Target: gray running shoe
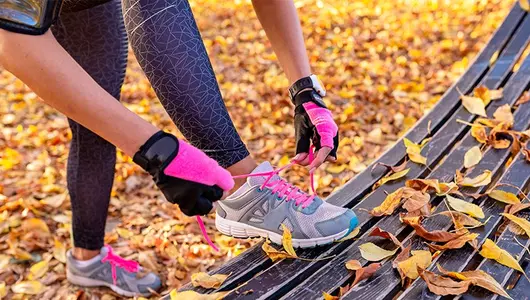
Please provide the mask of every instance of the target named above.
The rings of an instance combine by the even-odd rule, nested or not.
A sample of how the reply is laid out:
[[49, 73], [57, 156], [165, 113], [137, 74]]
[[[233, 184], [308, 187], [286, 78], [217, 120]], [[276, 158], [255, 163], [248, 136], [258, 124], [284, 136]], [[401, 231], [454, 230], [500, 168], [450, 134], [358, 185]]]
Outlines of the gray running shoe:
[[224, 200], [217, 202], [216, 228], [224, 234], [240, 238], [261, 236], [269, 239], [276, 244], [281, 244], [283, 230], [281, 224], [287, 225], [293, 236], [293, 247], [308, 248], [331, 243], [346, 236], [357, 226], [358, 222], [356, 215], [352, 210], [332, 205], [323, 201], [317, 197], [308, 195], [275, 174], [267, 182], [267, 176], [259, 176], [255, 174], [272, 174], [273, 169], [269, 162], [264, 162], [253, 171], [245, 184], [234, 193]]
[[113, 253], [111, 246], [103, 246], [99, 255], [87, 262], [76, 260], [72, 255], [71, 250], [67, 252], [67, 278], [70, 283], [85, 287], [90, 287], [105, 286], [110, 288], [115, 292], [126, 297], [143, 296], [151, 296], [151, 290], [157, 291], [161, 286], [161, 281], [159, 277], [153, 273], [148, 273], [143, 270], [136, 261], [127, 260]]

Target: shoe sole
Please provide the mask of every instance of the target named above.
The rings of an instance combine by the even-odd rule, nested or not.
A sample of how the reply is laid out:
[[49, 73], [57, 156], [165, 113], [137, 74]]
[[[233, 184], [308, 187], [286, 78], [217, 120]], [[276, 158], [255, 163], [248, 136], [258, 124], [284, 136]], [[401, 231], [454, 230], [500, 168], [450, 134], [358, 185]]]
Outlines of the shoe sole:
[[151, 296], [151, 293], [147, 294], [137, 293], [129, 291], [124, 290], [117, 286], [113, 284], [103, 281], [93, 279], [76, 275], [67, 270], [66, 279], [71, 283], [79, 286], [86, 287], [99, 287], [103, 286], [111, 289], [115, 292], [123, 296], [129, 297], [142, 296], [146, 297]]
[[[267, 238], [276, 244], [281, 245], [282, 243], [282, 236], [280, 234], [239, 222], [230, 220], [223, 218], [216, 214], [215, 224], [217, 228], [221, 233], [238, 238], [243, 238], [260, 237]], [[309, 239], [292, 239], [293, 248], [311, 248], [323, 245], [329, 244], [342, 238], [351, 231], [349, 228], [334, 235], [319, 238]]]

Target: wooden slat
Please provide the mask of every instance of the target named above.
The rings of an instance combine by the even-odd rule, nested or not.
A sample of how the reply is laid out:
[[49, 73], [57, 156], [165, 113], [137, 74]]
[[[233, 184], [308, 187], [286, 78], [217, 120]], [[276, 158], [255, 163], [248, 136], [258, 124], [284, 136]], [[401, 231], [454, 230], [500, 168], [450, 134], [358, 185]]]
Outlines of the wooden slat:
[[[301, 297], [313, 298], [320, 294], [323, 290], [332, 291], [349, 279], [349, 273], [342, 267], [345, 261], [351, 259], [356, 259], [363, 261], [358, 252], [357, 247], [361, 242], [359, 241], [350, 246], [346, 251], [332, 261], [324, 270], [320, 270], [306, 281], [302, 283], [302, 287], [298, 288], [286, 295], [286, 300], [290, 297], [296, 298]], [[461, 166], [463, 154], [471, 147], [476, 144], [473, 138], [469, 135], [467, 144], [461, 144], [456, 152], [452, 152], [448, 158], [444, 161], [444, 168], [437, 168], [431, 178], [443, 178], [451, 180], [454, 175], [455, 170]], [[458, 114], [451, 122], [446, 123], [447, 127], [438, 134], [444, 137], [441, 142], [437, 142], [437, 133], [431, 143], [431, 149], [437, 149], [437, 151], [428, 151], [428, 161], [432, 161], [432, 154], [435, 153], [439, 155], [444, 144], [449, 145], [447, 138], [451, 136], [451, 133], [458, 134], [456, 119], [465, 119]], [[394, 215], [383, 219], [376, 225], [381, 228], [399, 235], [408, 230], [401, 223], [398, 216]], [[504, 103], [513, 103], [521, 91], [508, 87], [505, 93], [505, 99], [509, 99], [512, 102], [499, 101], [493, 106], [488, 108], [490, 114], [492, 114], [498, 106]], [[409, 178], [413, 178], [417, 175], [422, 173], [425, 169], [412, 164]], [[382, 187], [390, 192], [402, 186], [402, 182], [392, 184]], [[368, 209], [372, 208], [377, 205], [370, 204], [362, 207]], [[369, 203], [368, 198], [360, 204]], [[359, 216], [366, 216], [366, 213], [361, 212]], [[381, 195], [381, 199], [385, 197], [380, 188]], [[497, 74], [500, 73], [494, 69], [493, 71]], [[495, 88], [498, 86], [490, 86], [490, 88]], [[505, 66], [504, 69], [511, 70]], [[389, 190], [389, 186], [394, 187]]]
[[[352, 289], [352, 293], [363, 294], [373, 294], [376, 290], [378, 294], [373, 296], [380, 300], [388, 295], [394, 295], [401, 287], [401, 280], [398, 274], [392, 270], [390, 264], [383, 267], [383, 274], [375, 278], [357, 286]], [[485, 153], [481, 162], [470, 172], [469, 176], [472, 177], [479, 175], [485, 170], [490, 170], [496, 176], [502, 175], [502, 167], [510, 155], [510, 149], [499, 150], [491, 149]], [[428, 177], [433, 178], [444, 178], [444, 173], [454, 175], [454, 168], [447, 169], [447, 166], [454, 165], [455, 161], [461, 163], [465, 152], [478, 143], [474, 139], [469, 133], [457, 148], [462, 151], [452, 151], [444, 163], [442, 168], [438, 168]], [[530, 81], [530, 56], [525, 61], [525, 70], [516, 74], [513, 80], [509, 81], [505, 89], [505, 100], [513, 104], [528, 85]], [[451, 228], [452, 224], [451, 220], [442, 216], [437, 216], [426, 220], [423, 225], [429, 230], [447, 230]], [[528, 120], [530, 116], [530, 106], [519, 107], [516, 114], [518, 127], [524, 125], [522, 129], [526, 128]], [[404, 240], [410, 239], [413, 250], [422, 249], [427, 249], [423, 239], [412, 234]], [[488, 187], [480, 187], [478, 188], [469, 188], [464, 192], [471, 193], [484, 193]], [[444, 204], [440, 204], [432, 214], [436, 214], [447, 209]], [[495, 223], [495, 217], [498, 217], [498, 213], [493, 212], [493, 216], [488, 223], [488, 225]], [[456, 259], [460, 264], [467, 258], [460, 255]], [[491, 115], [494, 110], [488, 107], [488, 115]], [[430, 201], [435, 204], [442, 199], [434, 199]], [[436, 258], [435, 262], [444, 256], [443, 255]], [[468, 201], [474, 201], [471, 197]], [[477, 229], [478, 232], [483, 229]], [[448, 254], [453, 251], [447, 251]], [[461, 169], [461, 165], [457, 168]], [[446, 165], [446, 162], [451, 162]], [[462, 252], [457, 251], [458, 254]]]
[[[454, 84], [442, 98], [435, 108], [437, 113], [428, 115], [421, 119], [416, 126], [407, 133], [406, 137], [414, 141], [420, 141], [428, 135], [426, 128], [431, 122], [431, 130], [435, 131], [446, 122], [448, 118], [460, 104], [456, 87], [463, 91], [470, 91], [488, 68], [490, 59], [494, 53], [502, 49], [509, 40], [524, 14], [518, 7], [514, 7], [506, 19], [474, 62], [458, 82]], [[258, 244], [239, 256], [239, 257], [211, 273], [233, 273], [221, 289], [228, 290], [271, 265], [271, 261], [261, 253], [261, 244]], [[328, 198], [329, 202], [339, 205], [350, 204], [360, 199], [368, 192], [373, 184], [384, 175], [383, 171], [373, 175], [368, 169], [360, 174]], [[404, 158], [404, 146], [399, 142], [380, 157], [377, 161], [395, 165]], [[334, 247], [335, 251], [339, 251], [348, 245]], [[317, 256], [321, 251], [316, 250], [311, 256]], [[186, 285], [183, 290], [192, 289], [191, 285]]]
[[[526, 278], [522, 277], [518, 280], [518, 281], [516, 285], [509, 292], [510, 296], [514, 299], [520, 300], [529, 299], [530, 299], [530, 283]], [[527, 254], [521, 263], [523, 268], [525, 272], [525, 274], [530, 274], [530, 256], [529, 258]], [[496, 297], [499, 298], [501, 297]]]

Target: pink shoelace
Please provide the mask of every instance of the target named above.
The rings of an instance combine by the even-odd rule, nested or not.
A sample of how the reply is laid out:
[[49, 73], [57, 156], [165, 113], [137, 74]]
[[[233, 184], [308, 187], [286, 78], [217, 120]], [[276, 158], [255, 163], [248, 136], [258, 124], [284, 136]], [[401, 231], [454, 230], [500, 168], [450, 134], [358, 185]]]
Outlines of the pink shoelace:
[[122, 268], [129, 272], [134, 273], [138, 272], [139, 268], [139, 263], [133, 260], [128, 260], [123, 258], [118, 255], [114, 254], [112, 247], [109, 245], [104, 245], [107, 249], [107, 253], [101, 260], [102, 263], [108, 262], [111, 266], [112, 274], [113, 284], [116, 285], [117, 281], [116, 267]]
[[[280, 178], [281, 179], [271, 182], [269, 182], [274, 176], [279, 175], [280, 172], [299, 162], [295, 160], [291, 160], [289, 164], [275, 170], [268, 172], [241, 175], [233, 176], [233, 178], [242, 178], [264, 176], [268, 177], [260, 187], [261, 191], [265, 188], [271, 189], [272, 194], [276, 194], [280, 198], [285, 197], [285, 201], [288, 202], [294, 200], [296, 206], [301, 206], [304, 208], [311, 204], [316, 196], [314, 185], [314, 173], [310, 171], [310, 184], [312, 195], [306, 193], [289, 183], [285, 180]], [[208, 235], [203, 221], [200, 216], [196, 216], [196, 218], [203, 236], [207, 242], [215, 251], [219, 252], [219, 248], [214, 244]], [[309, 162], [312, 162], [314, 158], [313, 148], [312, 146], [309, 152]]]

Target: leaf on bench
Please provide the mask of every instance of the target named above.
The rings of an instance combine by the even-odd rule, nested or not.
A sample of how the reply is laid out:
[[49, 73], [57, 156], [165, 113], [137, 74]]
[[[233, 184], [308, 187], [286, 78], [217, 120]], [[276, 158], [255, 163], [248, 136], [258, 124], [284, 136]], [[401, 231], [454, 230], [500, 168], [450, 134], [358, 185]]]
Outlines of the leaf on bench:
[[506, 250], [502, 249], [494, 243], [491, 239], [487, 239], [483, 245], [481, 250], [479, 254], [486, 258], [494, 260], [501, 264], [521, 272], [524, 273], [523, 269], [519, 264], [517, 260], [510, 255]]
[[525, 103], [530, 101], [530, 92], [526, 91], [521, 96], [517, 101], [515, 104], [517, 106]]
[[447, 200], [450, 206], [455, 210], [469, 215], [476, 218], [483, 219], [485, 216], [483, 210], [478, 206], [472, 203], [454, 197], [449, 195], [446, 195]]
[[440, 230], [428, 231], [420, 224], [420, 217], [414, 217], [410, 218], [403, 218], [402, 221], [406, 224], [411, 226], [414, 228], [417, 235], [427, 240], [435, 242], [447, 242], [462, 236], [466, 232], [460, 233], [453, 233]]
[[345, 267], [349, 270], [355, 271], [362, 268], [362, 267], [361, 263], [357, 260], [350, 260], [345, 263]]
[[492, 174], [490, 170], [486, 170], [481, 174], [473, 178], [465, 177], [457, 170], [456, 175], [456, 183], [461, 186], [470, 187], [478, 187], [488, 185], [491, 181]]
[[371, 236], [376, 236], [391, 240], [395, 245], [401, 247], [399, 248], [403, 249], [403, 246], [401, 242], [392, 234], [383, 230], [382, 230], [378, 227], [377, 227], [368, 235]]
[[391, 181], [399, 179], [405, 176], [410, 170], [410, 168], [394, 173], [390, 173], [382, 178], [378, 181], [376, 183], [373, 188], [375, 191], [375, 189], [389, 181]]
[[357, 227], [345, 237], [342, 238], [336, 241], [337, 242], [343, 242], [347, 240], [351, 239], [355, 237], [359, 234], [360, 230], [360, 228], [359, 226]]
[[464, 160], [464, 167], [466, 168], [470, 168], [478, 164], [481, 160], [483, 156], [479, 146], [474, 146], [465, 153]]
[[485, 144], [487, 141], [487, 134], [484, 126], [483, 126], [479, 124], [473, 124], [471, 130], [471, 135], [480, 143]]
[[221, 274], [217, 274], [209, 275], [208, 273], [202, 272], [198, 272], [200, 273], [195, 273], [191, 275], [191, 282], [194, 287], [202, 287], [208, 289], [218, 289], [226, 279], [229, 275]]
[[477, 270], [460, 272], [452, 272], [448, 271], [443, 268], [438, 264], [437, 266], [440, 272], [447, 276], [458, 279], [466, 281], [470, 281], [474, 285], [479, 286], [504, 297], [511, 298], [498, 282], [491, 276], [485, 272], [481, 270]]
[[380, 247], [370, 242], [360, 245], [359, 247], [361, 254], [361, 256], [365, 259], [369, 261], [373, 261], [374, 262], [379, 261], [394, 255], [398, 250], [400, 248], [397, 248], [393, 250], [387, 250]]
[[495, 120], [502, 122], [506, 124], [510, 127], [513, 125], [514, 121], [514, 117], [512, 113], [510, 105], [506, 104], [497, 109], [494, 113], [493, 115]]
[[480, 85], [479, 87], [475, 88], [473, 92], [475, 97], [477, 97], [481, 99], [485, 105], [486, 107], [491, 101], [492, 100], [497, 100], [502, 98], [503, 94], [503, 89], [494, 90], [490, 90], [484, 85]]
[[468, 290], [471, 283], [470, 281], [461, 281], [459, 282], [447, 277], [442, 276], [426, 270], [419, 270], [418, 272], [420, 277], [425, 281], [430, 291], [434, 294], [443, 296], [450, 295], [460, 295], [464, 293]]
[[463, 226], [479, 227], [484, 225], [485, 224], [471, 217], [466, 214], [456, 211], [445, 211], [438, 214], [446, 216], [450, 218], [451, 218], [454, 224], [456, 229], [459, 229], [465, 227]]
[[461, 95], [462, 104], [466, 109], [466, 110], [472, 114], [475, 114], [480, 116], [487, 117], [486, 111], [485, 109], [485, 105], [482, 99], [476, 97]]
[[292, 244], [292, 235], [289, 229], [286, 225], [282, 223], [281, 225], [283, 230], [282, 240], [282, 244], [287, 253], [294, 257], [298, 257], [296, 253]]
[[516, 204], [520, 203], [520, 199], [515, 194], [501, 190], [493, 190], [489, 192], [488, 191], [487, 195], [492, 198], [498, 201], [505, 203], [512, 204]]
[[452, 249], [459, 249], [463, 247], [466, 243], [470, 242], [470, 243], [478, 237], [478, 234], [474, 233], [470, 233], [459, 237], [446, 243], [447, 244], [441, 245], [429, 244], [428, 246], [432, 249], [439, 251], [447, 250]]
[[403, 196], [403, 188], [401, 188], [388, 195], [387, 196], [383, 202], [378, 206], [374, 208], [370, 211], [370, 214], [374, 216], [391, 215], [400, 204]]
[[416, 144], [404, 137], [403, 141], [406, 148], [406, 151], [410, 160], [414, 162], [419, 164], [426, 165], [426, 161], [427, 162], [425, 157], [421, 155], [421, 151], [422, 147], [431, 139], [424, 140], [421, 144]]
[[341, 299], [337, 296], [333, 296], [325, 292], [323, 292], [323, 299], [326, 300], [338, 300]]
[[525, 209], [530, 208], [530, 203], [516, 203], [518, 204], [509, 205], [505, 207], [505, 212], [513, 215], [520, 211], [524, 210]]
[[219, 292], [208, 294], [200, 294], [194, 291], [187, 291], [179, 292], [175, 289], [170, 292], [170, 299], [173, 300], [179, 300], [183, 299], [190, 300], [216, 300], [223, 299], [224, 295], [225, 295], [229, 292]]
[[407, 259], [400, 262], [397, 265], [400, 271], [400, 274], [403, 274], [404, 276], [413, 280], [419, 278], [418, 269], [425, 270], [432, 262], [432, 256], [430, 251], [424, 250], [418, 250], [416, 251], [411, 251], [412, 256]]
[[436, 179], [412, 179], [406, 181], [406, 186], [422, 192], [431, 192], [436, 191], [437, 195], [454, 194], [459, 194], [458, 187], [454, 182], [448, 183], [440, 182]]
[[527, 220], [523, 218], [518, 217], [514, 215], [506, 213], [502, 213], [501, 215], [505, 217], [511, 221], [512, 222], [516, 224], [530, 237], [530, 222]]
[[381, 263], [372, 263], [366, 267], [356, 270], [355, 280], [352, 284], [352, 286], [356, 285], [359, 282], [370, 277], [377, 272], [381, 266]]
[[528, 0], [519, 0], [519, 3], [522, 9], [526, 11], [529, 11], [530, 13], [530, 1]]

